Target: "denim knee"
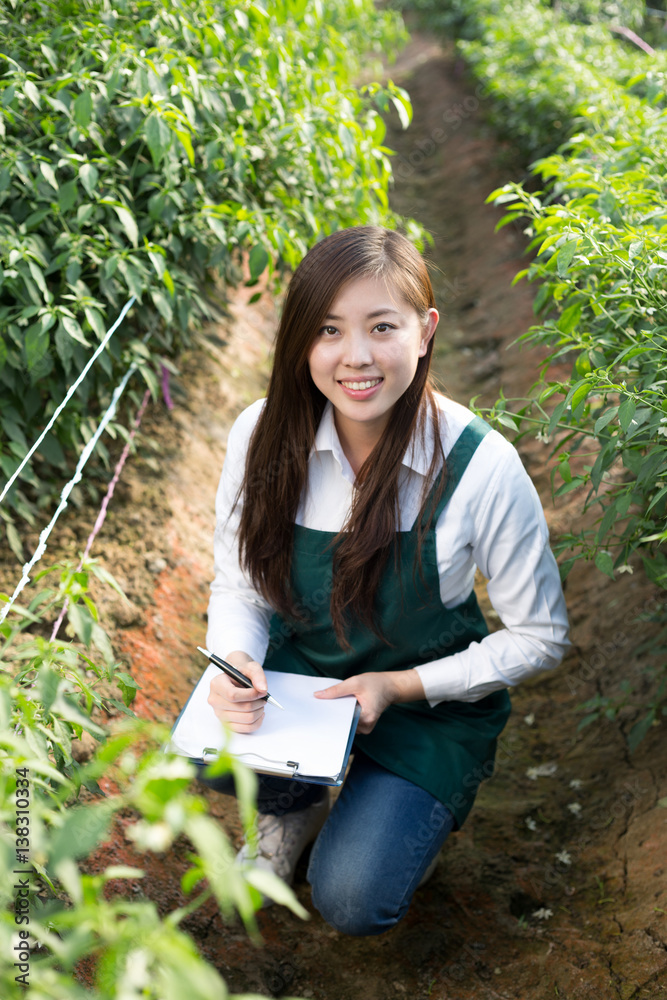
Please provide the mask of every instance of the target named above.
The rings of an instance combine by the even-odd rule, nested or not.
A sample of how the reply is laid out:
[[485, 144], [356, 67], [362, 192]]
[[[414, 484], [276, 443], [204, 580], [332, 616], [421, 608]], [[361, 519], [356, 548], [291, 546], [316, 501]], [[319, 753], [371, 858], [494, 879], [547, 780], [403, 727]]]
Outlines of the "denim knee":
[[335, 877], [308, 872], [312, 888], [312, 902], [325, 921], [335, 930], [353, 936], [374, 936], [385, 932], [398, 923], [407, 909], [408, 899], [405, 906], [392, 913], [389, 906], [383, 906], [384, 901], [377, 885], [367, 885], [362, 881], [355, 880], [352, 884], [347, 883], [341, 872]]

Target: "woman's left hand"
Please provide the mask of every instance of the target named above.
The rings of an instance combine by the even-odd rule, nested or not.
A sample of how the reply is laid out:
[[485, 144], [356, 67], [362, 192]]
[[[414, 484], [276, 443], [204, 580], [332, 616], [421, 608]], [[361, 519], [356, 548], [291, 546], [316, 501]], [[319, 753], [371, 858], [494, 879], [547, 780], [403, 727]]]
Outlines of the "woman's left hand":
[[425, 698], [425, 693], [418, 673], [414, 669], [404, 671], [380, 672], [368, 672], [356, 675], [321, 691], [315, 692], [315, 697], [322, 699], [330, 699], [351, 695], [355, 696], [361, 707], [361, 712], [357, 728], [358, 733], [366, 734], [372, 731], [383, 711], [390, 705], [397, 702], [420, 700]]

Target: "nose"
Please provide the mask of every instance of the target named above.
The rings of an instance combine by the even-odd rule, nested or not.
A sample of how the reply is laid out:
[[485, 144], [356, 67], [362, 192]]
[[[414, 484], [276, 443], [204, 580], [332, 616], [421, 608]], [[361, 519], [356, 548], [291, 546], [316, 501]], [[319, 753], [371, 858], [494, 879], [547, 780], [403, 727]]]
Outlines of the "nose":
[[373, 364], [372, 345], [366, 333], [350, 331], [344, 339], [342, 362], [346, 367], [357, 369]]

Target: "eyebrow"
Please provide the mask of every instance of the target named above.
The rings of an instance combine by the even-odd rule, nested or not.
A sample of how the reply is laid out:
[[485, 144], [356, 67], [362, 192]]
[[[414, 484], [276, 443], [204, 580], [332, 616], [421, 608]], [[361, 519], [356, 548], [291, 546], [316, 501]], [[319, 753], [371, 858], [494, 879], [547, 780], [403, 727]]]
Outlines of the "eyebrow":
[[[367, 314], [365, 319], [371, 319], [389, 313], [393, 313], [397, 315], [402, 315], [399, 311], [390, 307], [383, 307]], [[339, 321], [344, 319], [344, 317], [329, 314], [324, 318], [327, 320]]]

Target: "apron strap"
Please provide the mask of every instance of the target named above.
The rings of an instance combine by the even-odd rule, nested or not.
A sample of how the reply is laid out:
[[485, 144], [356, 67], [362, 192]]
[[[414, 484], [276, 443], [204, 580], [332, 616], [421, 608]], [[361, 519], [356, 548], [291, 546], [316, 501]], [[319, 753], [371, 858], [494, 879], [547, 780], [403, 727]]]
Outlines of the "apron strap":
[[433, 515], [432, 525], [434, 526], [447, 503], [451, 498], [469, 463], [478, 446], [486, 435], [492, 429], [488, 423], [476, 416], [464, 429], [459, 436], [446, 459], [444, 469], [440, 471], [430, 492], [422, 520], [422, 527], [426, 525], [433, 495], [444, 473], [446, 477], [445, 486]]

